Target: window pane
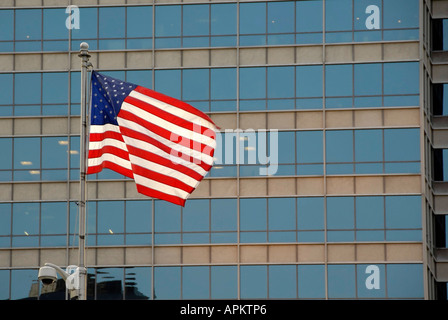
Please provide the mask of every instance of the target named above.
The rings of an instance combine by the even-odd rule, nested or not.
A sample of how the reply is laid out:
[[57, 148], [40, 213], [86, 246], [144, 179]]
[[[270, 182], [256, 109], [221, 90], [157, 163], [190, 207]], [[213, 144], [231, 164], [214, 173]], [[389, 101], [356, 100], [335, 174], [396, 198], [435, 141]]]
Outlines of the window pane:
[[65, 235], [67, 231], [67, 206], [65, 202], [52, 202], [48, 203], [42, 203], [41, 208], [41, 234], [60, 234]]
[[420, 133], [419, 129], [385, 129], [384, 132], [384, 137], [385, 143], [384, 147], [385, 151], [385, 161], [403, 161], [420, 160], [420, 149], [419, 145], [420, 141]]
[[419, 66], [418, 62], [404, 62], [400, 63], [384, 63], [384, 94], [419, 94]]
[[23, 169], [40, 168], [40, 138], [14, 138], [14, 169]]
[[297, 294], [297, 271], [295, 265], [270, 265], [269, 268], [269, 298], [296, 298]]
[[99, 9], [99, 38], [122, 38], [126, 35], [124, 34], [125, 28], [124, 21], [125, 23], [125, 8], [121, 7], [104, 7]]
[[354, 67], [355, 78], [354, 82], [355, 88], [355, 95], [382, 95], [382, 64], [355, 64]]
[[144, 300], [151, 299], [151, 267], [132, 267], [130, 268], [125, 268], [125, 299], [130, 300]]
[[209, 281], [210, 283], [209, 266], [204, 266], [198, 267], [183, 267], [182, 272], [182, 299], [209, 299]]
[[237, 27], [236, 18], [236, 4], [211, 4], [211, 35], [227, 35], [236, 34], [236, 25]]
[[421, 196], [387, 196], [386, 199], [386, 228], [421, 228]]
[[126, 232], [131, 233], [143, 232], [147, 233], [152, 231], [152, 208], [151, 201], [126, 201]]
[[68, 30], [66, 27], [66, 20], [69, 16], [65, 13], [65, 9], [43, 9], [43, 39], [68, 39]]
[[326, 157], [328, 162], [353, 162], [353, 132], [350, 130], [338, 130], [334, 131], [326, 131]]
[[323, 91], [322, 87], [323, 83], [323, 79], [322, 66], [296, 66], [296, 97], [320, 97], [323, 95]]
[[328, 265], [328, 294], [329, 298], [352, 298], [356, 297], [355, 271], [355, 265]]
[[266, 3], [241, 3], [240, 6], [240, 34], [266, 34]]
[[12, 139], [10, 138], [0, 138], [0, 149], [4, 154], [0, 159], [0, 170], [4, 170], [4, 169], [8, 170], [12, 169]]
[[312, 197], [308, 198], [297, 198], [297, 207], [298, 215], [297, 228], [300, 230], [322, 230], [324, 227], [324, 201], [322, 197]]
[[236, 199], [211, 199], [211, 227], [212, 231], [236, 231], [237, 225], [237, 203]]
[[[384, 0], [384, 28], [418, 28], [419, 24], [419, 0]], [[404, 7], [407, 10], [403, 10]]]
[[266, 68], [240, 68], [240, 99], [249, 99], [266, 98]]
[[181, 6], [156, 6], [155, 20], [155, 35], [159, 37], [164, 36], [180, 36], [181, 30]]
[[266, 230], [267, 216], [266, 199], [240, 199], [240, 230]]
[[14, 32], [13, 28], [14, 26], [14, 11], [12, 10], [0, 10], [0, 40], [13, 40]]
[[423, 269], [421, 264], [388, 264], [387, 267], [387, 282], [388, 286], [387, 291], [388, 297], [393, 298], [418, 298], [423, 299], [424, 294], [423, 291]]
[[186, 202], [185, 206], [182, 211], [183, 215], [182, 217], [183, 229], [184, 232], [199, 231], [209, 231], [209, 200], [203, 200], [195, 199]]
[[127, 7], [127, 26], [126, 31], [127, 33], [127, 37], [152, 37], [152, 6], [142, 6], [140, 7]]
[[[385, 281], [386, 277], [385, 265], [381, 264], [377, 265], [357, 265], [357, 289], [359, 298], [384, 298], [386, 295], [386, 285]], [[373, 284], [378, 284], [379, 287], [372, 287]], [[367, 267], [372, 266], [372, 271]], [[375, 277], [374, 271], [378, 276], [379, 277]]]
[[267, 94], [268, 98], [283, 98], [294, 97], [294, 67], [267, 67], [267, 80], [268, 90]]
[[181, 97], [181, 79], [180, 70], [155, 70], [155, 90], [168, 96], [180, 99]]
[[39, 287], [38, 273], [38, 269], [32, 270], [25, 269], [21, 270], [11, 270], [11, 300], [15, 300], [28, 299], [35, 300], [37, 295], [38, 294], [31, 296], [33, 291], [30, 290], [30, 288]]
[[384, 229], [384, 197], [355, 197], [356, 205], [356, 228], [361, 229]]
[[268, 25], [268, 33], [294, 33], [294, 2], [272, 2], [268, 3], [268, 19], [267, 17]]
[[68, 151], [67, 147], [68, 145], [68, 141], [66, 137], [43, 137], [42, 140], [42, 168], [67, 168], [67, 159]]
[[323, 138], [322, 131], [298, 131], [297, 134], [297, 163], [323, 163]]
[[156, 267], [154, 274], [154, 299], [161, 299], [159, 300], [168, 299], [180, 299], [181, 295], [180, 289], [181, 281], [180, 267]]
[[354, 229], [354, 197], [327, 197], [327, 229]]
[[181, 227], [180, 222], [180, 207], [171, 203], [166, 202], [162, 201], [155, 201], [155, 230], [158, 232], [180, 232]]
[[124, 201], [98, 201], [98, 233], [114, 234], [115, 233], [123, 233], [124, 231], [123, 225], [124, 225]]
[[211, 69], [211, 74], [210, 89], [211, 99], [236, 99], [236, 94], [237, 90], [236, 85], [236, 68], [221, 68], [219, 69]]
[[382, 145], [383, 135], [381, 130], [355, 130], [354, 134], [355, 144], [355, 162], [362, 162], [383, 161], [383, 147]]
[[15, 76], [15, 104], [41, 104], [41, 73], [16, 73]]
[[[22, 9], [20, 10], [16, 10], [15, 15], [15, 36], [16, 40], [40, 40], [42, 31], [42, 9]], [[40, 49], [40, 43], [39, 46]]]
[[[81, 24], [79, 29], [71, 29], [72, 39], [81, 39], [83, 40], [88, 39], [97, 38], [98, 31], [97, 27], [98, 23], [97, 18], [97, 8], [79, 8], [79, 12]], [[79, 46], [77, 46], [72, 49], [78, 50]], [[75, 91], [78, 92], [80, 91]]]
[[209, 69], [185, 69], [182, 73], [182, 100], [209, 100]]
[[13, 235], [19, 235], [24, 236], [33, 235], [37, 235], [39, 232], [39, 203], [13, 203]]
[[241, 266], [240, 270], [241, 276], [240, 275], [241, 283], [241, 298], [267, 298], [267, 266]]
[[269, 230], [295, 230], [296, 221], [295, 198], [268, 198], [269, 220]]
[[313, 0], [309, 1], [296, 1], [296, 32], [311, 32], [322, 31], [323, 19], [322, 0]]
[[209, 33], [209, 9], [210, 9], [209, 5], [183, 5], [183, 36], [208, 35]]
[[327, 14], [325, 15], [326, 29], [327, 31], [331, 31], [352, 30], [352, 0], [326, 0], [325, 10]]
[[298, 292], [299, 298], [325, 298], [325, 266], [321, 265], [298, 265]]
[[3, 104], [12, 104], [13, 102], [13, 75], [11, 74], [0, 74], [0, 85], [2, 89], [1, 91], [0, 89], [0, 105]]
[[238, 290], [237, 285], [237, 273], [238, 271], [236, 266], [211, 266], [211, 299], [236, 299]]
[[96, 278], [96, 298], [99, 300], [123, 300], [123, 268], [98, 268]]
[[326, 85], [326, 89], [325, 91], [327, 96], [352, 96], [353, 92], [353, 80], [352, 65], [328, 65], [325, 67], [326, 77], [325, 83]]

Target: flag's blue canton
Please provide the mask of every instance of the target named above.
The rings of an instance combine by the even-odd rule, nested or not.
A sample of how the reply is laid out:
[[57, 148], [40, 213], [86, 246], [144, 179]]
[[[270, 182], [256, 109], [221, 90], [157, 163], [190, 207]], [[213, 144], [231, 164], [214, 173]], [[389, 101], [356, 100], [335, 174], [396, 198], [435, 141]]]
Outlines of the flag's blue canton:
[[96, 125], [113, 124], [118, 125], [117, 116], [121, 108], [123, 101], [129, 94], [133, 90], [137, 87], [137, 85], [107, 76], [92, 70], [91, 85], [92, 90], [91, 95], [92, 99], [91, 106], [91, 124]]

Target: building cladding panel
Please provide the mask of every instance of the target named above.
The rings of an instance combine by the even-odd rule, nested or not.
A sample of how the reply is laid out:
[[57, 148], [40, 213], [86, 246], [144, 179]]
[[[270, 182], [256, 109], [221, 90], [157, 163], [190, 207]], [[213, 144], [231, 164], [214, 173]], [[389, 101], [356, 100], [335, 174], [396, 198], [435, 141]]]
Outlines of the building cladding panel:
[[443, 112], [434, 113], [430, 97], [436, 92], [443, 103], [443, 82], [431, 87], [429, 30], [431, 1], [387, 0], [363, 1], [356, 0], [179, 2], [167, 1], [24, 1], [3, 1], [0, 10], [0, 136], [0, 263], [1, 299], [44, 299], [64, 296], [63, 284], [42, 288], [37, 279], [38, 268], [48, 261], [63, 266], [78, 264], [77, 236], [79, 184], [80, 68], [79, 43], [89, 42], [92, 65], [100, 72], [159, 91], [182, 100], [207, 113], [220, 128], [214, 167], [188, 200], [184, 208], [137, 194], [133, 181], [108, 170], [88, 177], [87, 238], [88, 296], [93, 299], [247, 299], [259, 298], [326, 299], [434, 299], [443, 297], [445, 286], [443, 251], [445, 240], [443, 177], [439, 177], [445, 153], [432, 144], [432, 115], [439, 115], [439, 137], [443, 137]]

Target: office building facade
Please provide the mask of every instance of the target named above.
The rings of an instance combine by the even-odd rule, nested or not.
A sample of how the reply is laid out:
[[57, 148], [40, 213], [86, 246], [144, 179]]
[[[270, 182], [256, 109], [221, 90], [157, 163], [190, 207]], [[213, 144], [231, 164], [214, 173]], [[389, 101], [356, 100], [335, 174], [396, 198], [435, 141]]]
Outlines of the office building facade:
[[448, 272], [445, 231], [447, 210], [444, 162], [447, 156], [445, 89], [448, 82], [444, 41], [448, 0], [319, 0], [301, 1], [113, 0], [10, 0], [0, 3], [0, 216], [0, 299], [63, 299], [67, 297], [62, 279], [47, 287], [37, 281], [38, 268], [49, 262], [65, 267], [78, 264], [78, 218], [80, 145], [80, 42], [88, 42], [93, 68], [112, 77], [150, 88], [189, 103], [209, 115], [220, 128], [214, 166], [183, 207], [138, 194], [133, 181], [107, 169], [87, 177], [87, 237], [88, 299], [446, 299]]

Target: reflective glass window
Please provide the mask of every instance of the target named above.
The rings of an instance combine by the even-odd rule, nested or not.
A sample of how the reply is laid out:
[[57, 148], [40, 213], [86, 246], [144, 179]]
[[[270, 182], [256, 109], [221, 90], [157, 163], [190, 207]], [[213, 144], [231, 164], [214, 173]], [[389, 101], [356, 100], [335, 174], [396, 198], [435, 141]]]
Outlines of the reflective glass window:
[[9, 40], [13, 40], [14, 34], [14, 29], [13, 31], [14, 23], [14, 11], [12, 10], [0, 10], [0, 41]]
[[355, 265], [328, 265], [328, 298], [355, 298], [356, 296]]
[[419, 129], [384, 129], [384, 138], [385, 160], [388, 161], [405, 161], [420, 160], [420, 133]]
[[423, 299], [424, 295], [423, 281], [423, 268], [421, 264], [389, 264], [387, 267], [386, 282], [387, 280], [387, 294], [389, 298], [418, 298]]
[[97, 222], [98, 220], [97, 229], [99, 234], [98, 239], [98, 244], [103, 245], [119, 244], [123, 244], [124, 240], [123, 234], [124, 230], [124, 201], [98, 201]]
[[236, 266], [211, 266], [211, 275], [210, 273], [211, 281], [211, 299], [237, 299], [238, 288], [237, 285], [237, 274], [238, 270]]
[[[383, 0], [384, 6], [384, 28], [394, 28], [418, 28], [419, 24], [419, 0]], [[407, 10], [403, 10], [404, 7]]]
[[[61, 9], [43, 9], [43, 39], [68, 39], [68, 30], [66, 27], [66, 20], [68, 16], [65, 12], [65, 8]], [[67, 46], [67, 44], [64, 45]]]
[[42, 140], [42, 168], [67, 168], [67, 162], [68, 148], [67, 150], [68, 142], [67, 137], [43, 137]]
[[384, 197], [376, 196], [368, 196], [364, 197], [355, 197], [356, 205], [356, 229], [384, 229]]
[[354, 95], [382, 95], [382, 64], [354, 64]]
[[210, 277], [209, 270], [210, 270], [208, 266], [195, 266], [189, 267], [187, 266], [182, 268], [182, 299], [208, 299], [210, 294], [209, 290], [210, 286]]
[[267, 266], [259, 265], [261, 266], [240, 266], [240, 281], [241, 298], [247, 298], [258, 299], [256, 298], [267, 299]]
[[182, 100], [209, 100], [209, 82], [210, 84], [209, 75], [209, 69], [187, 69], [182, 71]]
[[269, 298], [277, 298], [281, 299], [296, 298], [297, 296], [297, 271], [295, 265], [270, 265], [269, 268]]
[[176, 98], [181, 99], [181, 77], [180, 70], [155, 70], [155, 90], [168, 96]]
[[268, 198], [268, 208], [269, 216], [268, 222], [270, 230], [294, 230], [296, 223], [296, 213], [295, 198]]
[[[386, 273], [384, 264], [378, 264], [372, 265], [360, 264], [356, 266], [357, 270], [357, 294], [358, 298], [385, 298], [386, 294]], [[379, 276], [372, 279], [374, 272]], [[379, 287], [372, 287], [372, 285], [378, 283]]]
[[325, 298], [325, 265], [298, 265], [298, 294], [299, 298], [321, 298], [319, 299]]
[[296, 66], [296, 96], [301, 98], [304, 97], [321, 97], [323, 94], [322, 83], [323, 85], [323, 80], [322, 66], [316, 65], [318, 66]]
[[325, 68], [326, 75], [325, 73], [326, 79], [325, 81], [326, 89], [325, 91], [327, 96], [352, 96], [353, 92], [353, 76], [352, 65], [327, 65]]
[[125, 35], [125, 7], [99, 7], [99, 38], [123, 38]]
[[10, 235], [11, 233], [11, 204], [7, 203], [1, 203], [0, 206], [0, 236]]
[[327, 197], [327, 229], [354, 229], [354, 197]]
[[16, 104], [41, 104], [41, 73], [16, 73], [15, 78], [14, 89], [15, 87], [14, 95]]
[[16, 43], [16, 51], [26, 51], [39, 50], [41, 49], [42, 25], [42, 9], [22, 9], [15, 11], [15, 39], [21, 41]]
[[[98, 36], [98, 8], [79, 8], [79, 14], [82, 21], [79, 29], [72, 28], [71, 35], [73, 39], [78, 39], [83, 40], [97, 38]], [[89, 41], [89, 49], [94, 50], [95, 48], [95, 42]], [[72, 48], [78, 49], [80, 41], [78, 41], [76, 46], [72, 44]], [[104, 29], [102, 32], [105, 33]], [[104, 14], [103, 17], [104, 20]]]
[[336, 130], [332, 131], [326, 131], [326, 160], [329, 162], [353, 162], [353, 132], [349, 130]]
[[151, 201], [141, 200], [143, 201], [126, 201], [125, 205], [126, 211], [126, 225], [125, 223], [127, 233], [146, 233], [151, 232], [152, 228], [152, 208]]
[[135, 37], [139, 38], [144, 37], [151, 37], [153, 33], [152, 26], [152, 6], [141, 6], [133, 7], [131, 6], [126, 8], [127, 21], [126, 28], [126, 33], [127, 37]]
[[45, 202], [41, 204], [41, 227], [40, 234], [59, 234], [64, 235], [67, 231], [67, 206], [65, 202]]
[[335, 31], [352, 30], [352, 0], [326, 0], [325, 5], [326, 16], [325, 23], [327, 31]]
[[156, 6], [155, 19], [155, 35], [158, 37], [176, 36], [180, 36], [181, 30], [181, 6], [174, 6], [168, 5], [170, 6]]
[[182, 210], [182, 227], [183, 232], [205, 231], [209, 231], [209, 200], [195, 199], [186, 202], [185, 206]]
[[419, 64], [416, 62], [402, 62], [398, 63], [384, 63], [384, 94], [388, 95], [401, 94], [419, 94]]
[[236, 25], [237, 27], [236, 18], [236, 4], [211, 4], [211, 20], [210, 18], [211, 25], [211, 35], [231, 35], [236, 34]]
[[321, 43], [323, 39], [322, 35], [323, 21], [323, 9], [322, 11], [323, 1], [321, 0], [313, 0], [309, 1], [296, 1], [296, 32], [299, 32], [296, 36], [296, 43]]
[[8, 270], [0, 270], [0, 283], [2, 283], [2, 286], [0, 286], [0, 299], [3, 300], [8, 300], [10, 295], [9, 293], [10, 281], [10, 271]]
[[267, 67], [267, 98], [290, 98], [294, 97], [294, 67]]
[[421, 228], [421, 196], [388, 196], [385, 201], [386, 207], [386, 228]]
[[124, 281], [125, 290], [124, 292], [126, 300], [147, 300], [152, 298], [151, 288], [152, 274], [152, 269], [149, 267], [131, 267], [129, 268], [125, 268], [125, 283]]
[[11, 270], [11, 281], [10, 285], [11, 291], [11, 300], [19, 300], [26, 299], [35, 300], [37, 296], [37, 291], [35, 295], [29, 288], [39, 288], [38, 271], [37, 269], [32, 270], [28, 269], [20, 269], [18, 270]]
[[210, 6], [201, 4], [199, 5], [185, 5], [182, 10], [183, 16], [183, 36], [191, 36], [208, 35], [209, 33], [210, 20], [209, 16]]
[[123, 268], [96, 268], [96, 300], [123, 300]]
[[181, 267], [156, 267], [154, 270], [154, 299], [158, 299], [162, 300], [169, 299], [181, 299], [181, 291], [180, 287], [181, 283]]
[[266, 68], [240, 68], [240, 99], [258, 99], [266, 97]]
[[218, 69], [211, 69], [210, 78], [210, 91], [211, 99], [236, 99], [236, 94], [237, 90], [236, 85], [236, 68], [220, 68]]
[[12, 138], [0, 138], [0, 151], [1, 149], [3, 153], [4, 151], [4, 156], [0, 157], [0, 170], [8, 170], [12, 169]]
[[266, 33], [266, 3], [240, 3], [240, 34], [257, 34]]
[[0, 85], [2, 89], [0, 92], [0, 104], [4, 104], [8, 105], [13, 103], [13, 75], [11, 74], [0, 74]]
[[38, 245], [39, 223], [39, 203], [13, 203], [13, 217], [12, 221], [13, 229], [13, 247], [34, 247]]

